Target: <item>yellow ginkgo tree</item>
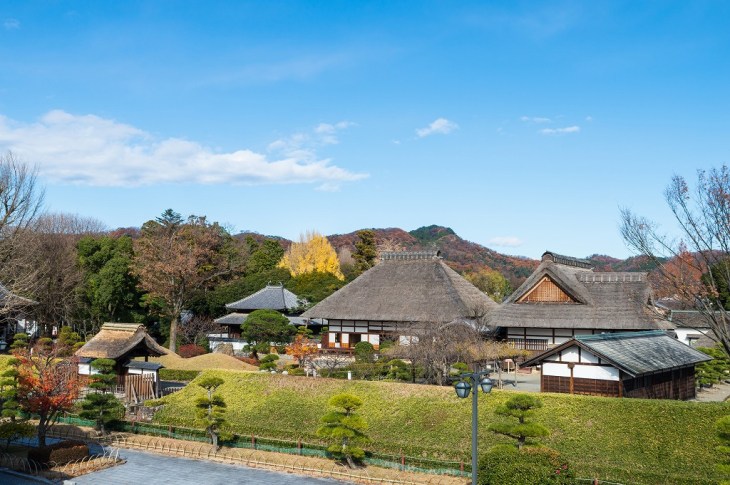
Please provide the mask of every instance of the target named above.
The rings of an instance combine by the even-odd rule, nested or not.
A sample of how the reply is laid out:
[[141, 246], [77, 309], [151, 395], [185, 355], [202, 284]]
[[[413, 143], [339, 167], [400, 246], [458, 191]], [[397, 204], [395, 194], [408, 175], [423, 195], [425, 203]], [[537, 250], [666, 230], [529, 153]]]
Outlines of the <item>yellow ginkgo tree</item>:
[[287, 251], [278, 265], [278, 267], [287, 269], [295, 277], [303, 274], [316, 272], [323, 273], [329, 273], [341, 280], [345, 280], [340, 268], [340, 263], [335, 250], [326, 238], [315, 231], [308, 231], [300, 236], [299, 242], [294, 242]]

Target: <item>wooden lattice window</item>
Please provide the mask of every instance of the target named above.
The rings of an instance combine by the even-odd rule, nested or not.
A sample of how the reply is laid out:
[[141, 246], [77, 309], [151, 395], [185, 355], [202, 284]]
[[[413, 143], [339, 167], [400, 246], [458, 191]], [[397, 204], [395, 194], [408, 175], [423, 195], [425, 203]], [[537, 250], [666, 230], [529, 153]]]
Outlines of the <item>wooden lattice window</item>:
[[565, 292], [547, 276], [546, 276], [541, 279], [539, 283], [518, 300], [519, 303], [578, 303]]

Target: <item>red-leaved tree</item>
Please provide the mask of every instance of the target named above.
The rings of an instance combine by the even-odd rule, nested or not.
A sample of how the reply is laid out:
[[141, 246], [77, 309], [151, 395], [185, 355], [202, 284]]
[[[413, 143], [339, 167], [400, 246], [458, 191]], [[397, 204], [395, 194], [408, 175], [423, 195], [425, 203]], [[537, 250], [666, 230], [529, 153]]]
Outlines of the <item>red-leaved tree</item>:
[[59, 351], [48, 345], [37, 345], [30, 351], [24, 350], [15, 352], [15, 356], [18, 360], [18, 385], [17, 400], [22, 410], [33, 415], [37, 415], [39, 420], [37, 432], [39, 446], [45, 446], [47, 431], [57, 420], [62, 413], [70, 410], [78, 396], [81, 386], [75, 366], [70, 359], [59, 358]]

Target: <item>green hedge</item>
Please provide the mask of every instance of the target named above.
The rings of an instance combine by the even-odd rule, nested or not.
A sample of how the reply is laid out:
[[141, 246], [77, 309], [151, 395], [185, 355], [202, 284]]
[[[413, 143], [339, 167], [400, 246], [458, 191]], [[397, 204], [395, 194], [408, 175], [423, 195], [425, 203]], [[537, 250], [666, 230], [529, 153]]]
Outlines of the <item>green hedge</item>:
[[199, 375], [201, 371], [195, 370], [184, 370], [168, 369], [164, 368], [159, 370], [159, 375], [161, 380], [172, 381], [183, 381], [188, 382], [193, 380]]
[[[244, 436], [254, 434], [280, 439], [319, 443], [316, 432], [331, 396], [344, 392], [355, 394], [364, 400], [360, 413], [369, 425], [368, 433], [372, 440], [369, 451], [381, 453], [470, 462], [471, 399], [458, 400], [452, 388], [398, 383], [341, 380], [226, 371], [207, 371], [205, 375], [218, 375], [226, 381], [219, 389], [227, 404], [227, 417], [234, 433]], [[720, 478], [713, 465], [720, 460], [715, 447], [719, 444], [712, 427], [717, 419], [730, 413], [730, 404], [606, 398], [542, 393], [543, 408], [535, 411], [535, 421], [548, 427], [553, 434], [543, 440], [545, 445], [555, 449], [573, 466], [576, 476], [634, 484], [656, 484], [673, 483], [702, 484], [717, 483]], [[183, 427], [195, 427], [195, 398], [204, 391], [194, 384], [164, 398], [165, 406], [154, 416], [157, 423]], [[495, 421], [494, 410], [515, 392], [495, 390], [491, 394], [479, 396], [480, 450], [486, 450], [495, 444], [511, 442], [486, 430]]]

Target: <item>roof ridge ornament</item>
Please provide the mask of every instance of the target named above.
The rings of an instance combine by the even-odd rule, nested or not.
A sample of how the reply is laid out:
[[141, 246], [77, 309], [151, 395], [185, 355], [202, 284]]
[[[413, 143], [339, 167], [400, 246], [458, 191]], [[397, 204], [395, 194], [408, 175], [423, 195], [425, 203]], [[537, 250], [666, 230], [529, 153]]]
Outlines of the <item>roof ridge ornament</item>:
[[381, 261], [400, 261], [423, 260], [429, 260], [442, 259], [440, 250], [425, 250], [423, 251], [393, 251], [381, 252], [380, 257]]
[[593, 263], [585, 259], [576, 258], [559, 254], [549, 251], [545, 251], [542, 256], [542, 261], [551, 261], [558, 264], [592, 270], [594, 267]]

